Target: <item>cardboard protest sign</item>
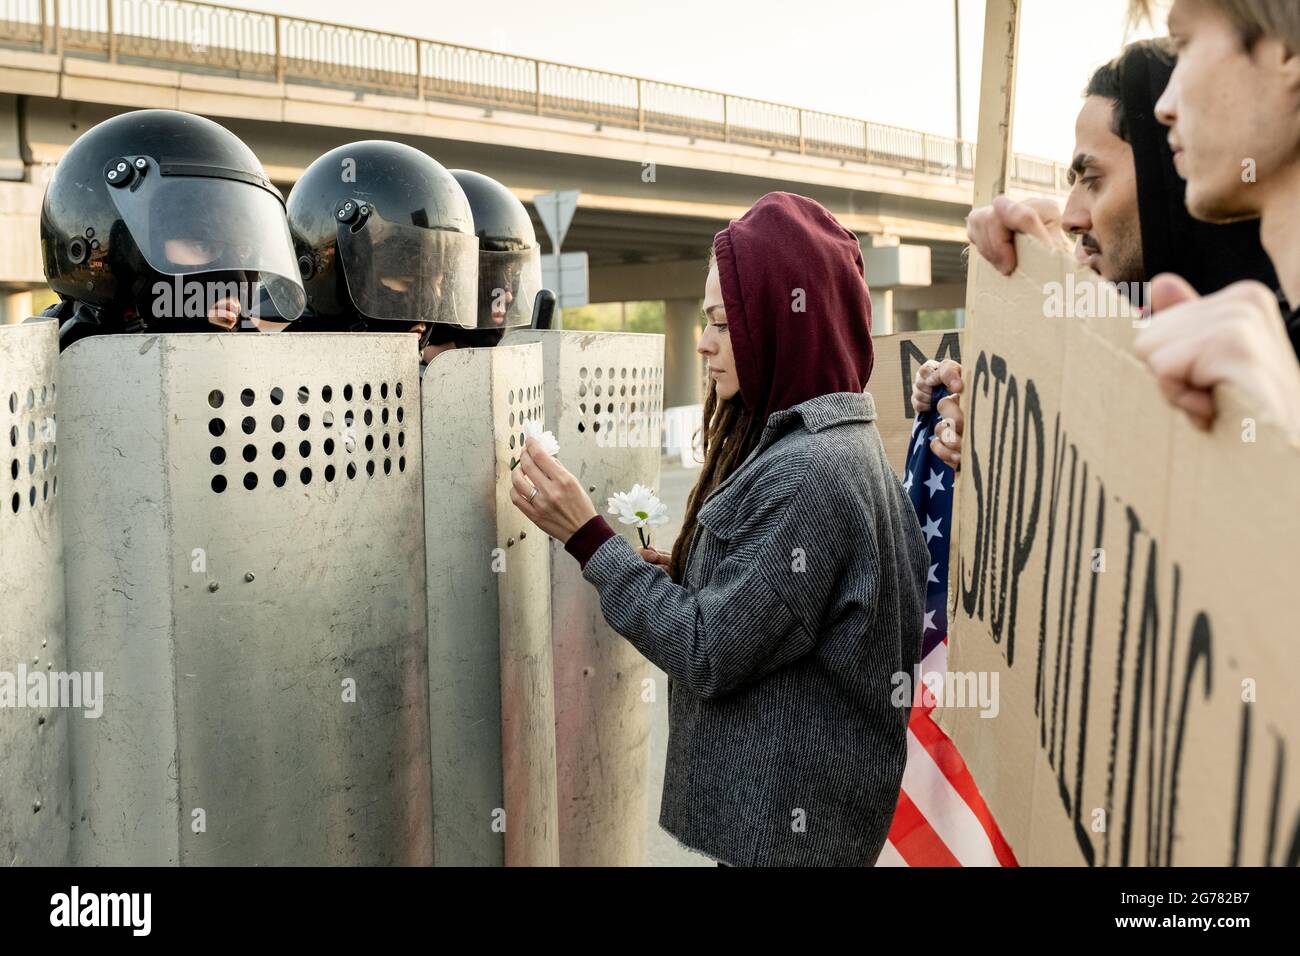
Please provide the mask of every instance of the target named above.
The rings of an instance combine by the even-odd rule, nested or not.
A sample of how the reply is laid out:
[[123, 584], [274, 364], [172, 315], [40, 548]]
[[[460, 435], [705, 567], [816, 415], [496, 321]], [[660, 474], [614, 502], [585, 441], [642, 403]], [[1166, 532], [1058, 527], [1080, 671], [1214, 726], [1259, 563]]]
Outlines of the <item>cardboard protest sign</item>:
[[877, 424], [890, 462], [897, 474], [902, 474], [907, 448], [916, 414], [911, 402], [912, 382], [918, 367], [929, 359], [951, 359], [961, 362], [960, 333], [953, 331], [908, 332], [874, 337], [875, 360], [870, 382], [866, 390], [873, 396], [877, 413]]
[[939, 719], [952, 735], [1022, 865], [1296, 865], [1300, 852], [1300, 698], [1292, 684], [1300, 670], [1291, 555], [1300, 536], [1300, 450], [1269, 422], [1255, 420], [1234, 394], [1219, 394], [1220, 415], [1212, 434], [1199, 432], [1165, 402], [1149, 372], [1132, 354], [1133, 314], [1109, 287], [1062, 255], [1021, 237], [1017, 272], [1004, 278], [983, 261], [973, 262], [973, 291], [964, 348], [966, 432], [953, 563], [950, 670], [956, 674], [997, 673], [1000, 687], [997, 715], [989, 718], [949, 696]]

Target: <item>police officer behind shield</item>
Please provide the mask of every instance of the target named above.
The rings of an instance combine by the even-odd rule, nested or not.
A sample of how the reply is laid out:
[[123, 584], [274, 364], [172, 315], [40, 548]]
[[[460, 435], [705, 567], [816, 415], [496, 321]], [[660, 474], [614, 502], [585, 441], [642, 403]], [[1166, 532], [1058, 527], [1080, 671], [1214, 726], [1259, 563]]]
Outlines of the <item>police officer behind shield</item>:
[[58, 164], [45, 192], [41, 220], [42, 249], [46, 279], [61, 300], [43, 314], [60, 320], [60, 349], [87, 335], [107, 333], [216, 331], [240, 326], [271, 332], [280, 326], [259, 321], [264, 310], [290, 321], [302, 313], [305, 297], [285, 219], [284, 202], [253, 152], [229, 130], [203, 117], [173, 110], [142, 110], [122, 114], [95, 125], [75, 141]]
[[423, 361], [428, 362], [440, 352], [453, 347], [490, 347], [498, 344], [509, 329], [527, 326], [531, 322], [535, 297], [541, 288], [540, 250], [531, 220], [523, 204], [501, 183], [481, 173], [458, 169], [450, 172], [466, 193], [471, 208], [479, 249], [476, 329], [472, 330], [442, 328], [433, 332], [424, 350]]
[[404, 144], [386, 141], [364, 141], [340, 146], [314, 161], [291, 190], [287, 204], [288, 220], [307, 297], [307, 313], [292, 326], [292, 331], [334, 331], [415, 332], [422, 350], [431, 334], [453, 336], [476, 329], [478, 247], [470, 205], [460, 185], [444, 167], [422, 152]]

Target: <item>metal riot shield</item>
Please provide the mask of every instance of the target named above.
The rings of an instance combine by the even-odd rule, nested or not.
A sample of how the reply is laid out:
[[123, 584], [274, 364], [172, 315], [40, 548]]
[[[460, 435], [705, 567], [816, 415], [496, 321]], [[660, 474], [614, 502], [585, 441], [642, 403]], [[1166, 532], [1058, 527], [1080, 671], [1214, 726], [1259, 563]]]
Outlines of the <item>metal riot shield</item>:
[[60, 412], [70, 660], [74, 668], [104, 672], [104, 715], [72, 732], [73, 860], [81, 864], [428, 864], [432, 858], [418, 360], [409, 335], [309, 334], [274, 336], [191, 334], [93, 337], [76, 342], [61, 356]]
[[482, 349], [454, 349], [439, 354], [424, 372], [422, 387], [425, 522], [428, 599], [430, 735], [433, 753], [435, 862], [439, 865], [558, 865], [555, 722], [551, 649], [550, 560], [547, 539], [510, 501], [510, 470], [522, 447], [524, 422], [543, 420], [542, 346], [533, 344]]
[[[551, 540], [551, 592], [558, 772], [560, 859], [562, 865], [642, 865], [644, 853], [645, 778], [650, 705], [644, 695], [650, 664], [626, 641], [606, 625], [597, 591], [582, 578], [580, 566], [558, 541]], [[638, 483], [659, 490], [664, 336], [647, 334], [520, 330], [510, 334], [510, 344], [542, 343], [545, 363], [545, 427], [556, 435], [563, 465], [584, 483], [600, 513], [607, 513], [607, 498]], [[636, 532], [613, 522], [637, 546]]]
[[51, 321], [0, 327], [0, 420], [3, 424], [3, 474], [0, 489], [0, 604], [4, 609], [0, 622], [0, 865], [62, 865], [68, 861], [70, 818], [67, 734], [69, 723], [92, 711], [81, 708], [80, 681], [67, 674], [64, 635], [64, 573], [57, 457], [55, 405], [57, 392], [58, 323]]

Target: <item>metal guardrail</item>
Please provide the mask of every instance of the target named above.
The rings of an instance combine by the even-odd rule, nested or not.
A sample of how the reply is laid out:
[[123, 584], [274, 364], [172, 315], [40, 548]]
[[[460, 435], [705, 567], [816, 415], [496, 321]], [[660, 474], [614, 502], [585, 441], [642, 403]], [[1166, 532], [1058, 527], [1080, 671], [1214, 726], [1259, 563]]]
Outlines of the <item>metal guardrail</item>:
[[[157, 64], [244, 77], [326, 85], [490, 107], [736, 143], [964, 179], [972, 177], [975, 146], [966, 141], [744, 97], [419, 38], [185, 0], [0, 0], [0, 43], [54, 53], [99, 56], [111, 62]], [[1052, 161], [1016, 155], [1009, 175], [1013, 185], [1061, 193], [1066, 187], [1066, 167]]]

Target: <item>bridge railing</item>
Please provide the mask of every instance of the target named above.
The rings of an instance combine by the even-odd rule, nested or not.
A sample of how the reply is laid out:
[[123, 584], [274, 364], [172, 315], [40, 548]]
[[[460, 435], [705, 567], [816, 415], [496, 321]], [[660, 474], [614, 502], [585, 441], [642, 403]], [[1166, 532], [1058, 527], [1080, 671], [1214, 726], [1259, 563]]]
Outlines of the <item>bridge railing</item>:
[[[743, 144], [813, 156], [853, 161], [968, 180], [974, 168], [974, 144], [941, 136], [739, 96], [409, 36], [185, 0], [0, 0], [0, 44], [60, 53], [100, 57], [112, 62], [162, 64], [187, 70], [356, 89], [424, 99], [434, 99]], [[1009, 175], [1013, 185], [1057, 193], [1065, 189], [1065, 166], [1048, 160], [1016, 155]]]

